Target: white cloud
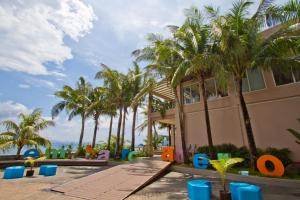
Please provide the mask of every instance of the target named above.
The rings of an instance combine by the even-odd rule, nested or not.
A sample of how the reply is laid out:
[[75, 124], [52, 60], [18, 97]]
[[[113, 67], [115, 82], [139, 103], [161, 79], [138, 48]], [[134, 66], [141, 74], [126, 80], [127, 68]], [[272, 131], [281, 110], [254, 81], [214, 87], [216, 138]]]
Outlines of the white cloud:
[[20, 114], [21, 113], [27, 114], [31, 112], [31, 110], [24, 105], [20, 103], [14, 102], [9, 100], [9, 101], [0, 102], [0, 119], [14, 118]]
[[44, 64], [51, 62], [55, 63], [59, 65], [67, 59], [72, 59], [71, 49], [64, 44], [64, 37], [68, 36], [76, 41], [87, 34], [93, 26], [93, 21], [95, 17], [92, 7], [79, 0], [46, 0], [42, 1], [36, 0], [21, 0], [17, 1], [0, 1], [0, 35], [1, 39], [0, 60], [0, 69], [23, 72], [35, 75], [43, 75], [52, 74], [62, 76], [56, 72], [50, 72]]
[[49, 89], [57, 89], [55, 88], [55, 84], [54, 82], [42, 79], [34, 78], [29, 78], [24, 81], [29, 85], [36, 87], [43, 87]]
[[29, 89], [31, 86], [27, 84], [19, 84], [18, 86], [23, 89]]

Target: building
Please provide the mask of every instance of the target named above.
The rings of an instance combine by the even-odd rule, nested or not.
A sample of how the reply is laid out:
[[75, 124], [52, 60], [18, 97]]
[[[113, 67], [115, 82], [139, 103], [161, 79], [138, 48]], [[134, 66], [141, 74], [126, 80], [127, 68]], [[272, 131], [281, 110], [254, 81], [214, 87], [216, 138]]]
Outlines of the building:
[[[293, 160], [300, 161], [300, 145], [295, 142], [295, 138], [287, 132], [287, 128], [291, 128], [300, 130], [300, 126], [297, 120], [300, 116], [300, 69], [295, 70], [291, 69], [288, 73], [284, 73], [277, 69], [273, 69], [265, 71], [256, 69], [247, 71], [247, 76], [244, 80], [243, 88], [245, 100], [247, 105], [250, 116], [256, 144], [258, 148], [265, 148], [269, 147], [282, 148], [289, 148], [292, 152], [291, 156]], [[230, 143], [240, 147], [248, 145], [246, 133], [243, 123], [238, 98], [235, 91], [236, 89], [233, 80], [229, 82], [227, 91], [221, 91], [217, 89], [215, 78], [207, 79], [206, 86], [208, 97], [208, 103], [213, 142], [215, 145], [219, 144]], [[208, 144], [204, 114], [204, 109], [202, 97], [199, 91], [199, 87], [198, 83], [192, 80], [187, 80], [182, 83], [182, 98], [184, 105], [186, 143], [187, 147], [196, 145], [201, 146]], [[149, 126], [154, 121], [158, 121], [172, 126], [171, 143], [176, 148], [176, 161], [182, 161], [182, 151], [179, 125], [178, 106], [175, 104], [174, 108], [167, 110], [165, 116], [161, 117], [159, 113], [154, 111], [149, 114], [148, 119]], [[152, 95], [174, 103], [175, 96], [173, 92], [166, 81], [162, 81], [151, 93], [150, 100]], [[261, 32], [265, 37], [268, 37], [279, 29], [280, 24]], [[152, 129], [148, 129], [149, 134]]]

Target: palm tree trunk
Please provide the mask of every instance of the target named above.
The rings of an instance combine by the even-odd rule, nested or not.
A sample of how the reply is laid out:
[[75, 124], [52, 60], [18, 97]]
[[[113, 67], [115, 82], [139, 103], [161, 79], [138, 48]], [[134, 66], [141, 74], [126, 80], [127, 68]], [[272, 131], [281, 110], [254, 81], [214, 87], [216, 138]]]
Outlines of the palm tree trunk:
[[107, 146], [107, 150], [111, 151], [110, 150], [111, 137], [112, 131], [113, 117], [113, 115], [111, 115], [110, 124], [109, 128], [109, 132]]
[[20, 156], [21, 152], [21, 151], [23, 147], [23, 146], [18, 146], [17, 149], [17, 155], [16, 153], [17, 159], [21, 159], [21, 154]]
[[168, 129], [169, 141], [169, 146], [171, 146], [171, 125], [168, 125]]
[[[174, 89], [175, 99], [176, 103], [178, 106], [178, 112], [180, 123], [179, 127], [180, 129], [181, 135], [181, 139], [183, 155], [183, 162], [187, 164], [189, 162], [188, 157], [187, 149], [186, 149], [185, 132], [185, 123], [183, 110], [183, 106], [181, 100], [180, 100], [176, 89]], [[180, 85], [180, 98], [181, 96], [181, 87]]]
[[94, 128], [94, 132], [92, 144], [92, 148], [94, 148], [96, 143], [97, 132], [98, 128], [99, 120], [100, 115], [97, 113], [96, 112], [94, 119], [95, 124]]
[[79, 141], [79, 145], [77, 146], [82, 147], [83, 138], [84, 134], [85, 124], [85, 117], [83, 113], [81, 116], [81, 131]]
[[204, 106], [205, 119], [207, 135], [209, 150], [209, 152], [211, 159], [215, 159], [216, 157], [215, 155], [213, 143], [211, 131], [210, 120], [208, 108], [206, 92], [205, 84], [205, 80], [203, 75], [201, 75], [200, 85], [201, 89], [201, 90]]
[[120, 135], [122, 120], [123, 108], [124, 107], [120, 106], [119, 111], [119, 118], [118, 123], [117, 134], [116, 149], [115, 156], [116, 158], [120, 157]]
[[122, 134], [120, 148], [122, 151], [124, 144], [125, 130], [126, 115], [127, 109], [128, 108], [124, 107], [123, 114], [122, 129]]
[[158, 146], [157, 142], [158, 138], [158, 134], [156, 129], [155, 122], [153, 122], [154, 137], [152, 138], [154, 139], [153, 142], [153, 146], [154, 150], [157, 150]]
[[238, 80], [238, 93], [240, 104], [242, 111], [244, 123], [246, 130], [246, 131], [248, 142], [250, 153], [250, 165], [251, 169], [255, 170], [255, 163], [257, 154], [257, 150], [253, 133], [251, 123], [250, 118], [246, 104], [244, 98], [242, 91], [242, 80]]
[[135, 147], [135, 133], [136, 119], [137, 111], [137, 107], [136, 105], [133, 109], [133, 118], [132, 127], [132, 131], [131, 146], [131, 151], [134, 151]]

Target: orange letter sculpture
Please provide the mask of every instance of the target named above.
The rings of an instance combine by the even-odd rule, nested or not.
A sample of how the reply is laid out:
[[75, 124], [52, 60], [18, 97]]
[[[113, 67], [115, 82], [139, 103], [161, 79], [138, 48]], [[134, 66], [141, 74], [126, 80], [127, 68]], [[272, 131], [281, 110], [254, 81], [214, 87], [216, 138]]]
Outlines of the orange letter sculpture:
[[173, 162], [174, 160], [174, 147], [165, 147], [164, 149], [163, 147], [161, 158], [162, 156], [162, 160], [165, 161]]
[[[257, 161], [257, 167], [261, 174], [268, 176], [275, 177], [281, 177], [284, 173], [285, 170], [284, 167], [283, 163], [276, 157], [271, 155], [262, 155]], [[274, 170], [272, 171], [271, 172], [268, 168], [267, 170], [266, 163], [267, 161], [271, 161], [274, 166]]]

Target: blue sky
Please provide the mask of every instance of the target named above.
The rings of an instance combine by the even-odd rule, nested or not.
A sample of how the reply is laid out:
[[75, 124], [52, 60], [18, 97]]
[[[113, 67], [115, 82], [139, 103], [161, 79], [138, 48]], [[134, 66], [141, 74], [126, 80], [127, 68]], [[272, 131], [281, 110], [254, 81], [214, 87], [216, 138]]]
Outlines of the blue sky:
[[[193, 0], [85, 0], [1, 0], [0, 5], [0, 90], [0, 120], [7, 119], [15, 119], [20, 112], [28, 113], [35, 108], [43, 108], [45, 118], [50, 118], [50, 111], [52, 106], [59, 101], [52, 94], [66, 84], [73, 86], [77, 79], [82, 76], [95, 85], [100, 85], [99, 81], [94, 81], [94, 75], [100, 68], [98, 63], [104, 63], [125, 73], [131, 65], [133, 59], [130, 55], [132, 51], [146, 44], [145, 34], [153, 32], [168, 35], [165, 25], [180, 25], [184, 19], [182, 10], [193, 5], [200, 7], [211, 5], [220, 7], [222, 12], [231, 8], [232, 0], [213, 0], [209, 1]], [[69, 122], [63, 113], [56, 120], [56, 127], [45, 130], [42, 134], [52, 140], [64, 142], [78, 142], [80, 128], [79, 117]], [[109, 122], [107, 118], [102, 117], [99, 134], [97, 140], [101, 141], [106, 140]], [[89, 119], [84, 139], [85, 142], [90, 142], [92, 137], [93, 122]], [[130, 113], [128, 117], [126, 136], [130, 138], [132, 118]], [[142, 133], [137, 137], [138, 143], [143, 141], [146, 133]], [[138, 115], [138, 123], [143, 122], [143, 115]], [[250, 10], [254, 11], [259, 1], [257, 0]], [[285, 0], [278, 0], [277, 3], [287, 2]]]

